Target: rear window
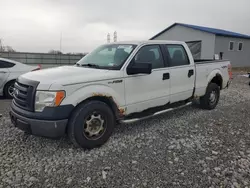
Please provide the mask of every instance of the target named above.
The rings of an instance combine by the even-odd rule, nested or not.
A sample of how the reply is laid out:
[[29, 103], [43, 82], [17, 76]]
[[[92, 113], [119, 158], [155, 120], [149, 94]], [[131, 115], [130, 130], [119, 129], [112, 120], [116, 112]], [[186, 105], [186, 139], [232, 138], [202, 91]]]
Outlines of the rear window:
[[10, 68], [15, 66], [15, 64], [13, 63], [8, 62], [0, 60], [0, 68]]
[[169, 55], [170, 62], [170, 66], [172, 67], [176, 66], [180, 66], [189, 65], [190, 64], [189, 59], [187, 55], [185, 50], [182, 45], [176, 45], [172, 44], [170, 45], [166, 45], [166, 48]]

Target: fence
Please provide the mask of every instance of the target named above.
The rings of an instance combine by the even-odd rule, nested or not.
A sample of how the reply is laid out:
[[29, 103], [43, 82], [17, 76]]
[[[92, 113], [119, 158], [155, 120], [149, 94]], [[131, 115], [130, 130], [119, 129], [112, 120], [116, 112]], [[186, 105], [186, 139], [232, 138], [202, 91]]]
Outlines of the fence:
[[55, 66], [66, 65], [72, 65], [74, 64], [83, 57], [85, 56], [83, 55], [75, 55], [61, 54], [57, 54], [39, 53], [33, 53], [15, 52], [0, 52], [0, 57], [14, 60], [22, 63], [29, 64], [34, 64], [51, 65]]

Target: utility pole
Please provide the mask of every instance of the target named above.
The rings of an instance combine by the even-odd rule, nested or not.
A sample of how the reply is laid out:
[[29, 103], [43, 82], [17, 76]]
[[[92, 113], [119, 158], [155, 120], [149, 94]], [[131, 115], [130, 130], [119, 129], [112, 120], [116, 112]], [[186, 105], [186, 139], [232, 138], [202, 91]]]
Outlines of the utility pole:
[[107, 43], [110, 43], [110, 34], [108, 32], [107, 37]]
[[117, 32], [115, 30], [114, 35], [114, 40], [113, 38], [114, 42], [117, 42]]

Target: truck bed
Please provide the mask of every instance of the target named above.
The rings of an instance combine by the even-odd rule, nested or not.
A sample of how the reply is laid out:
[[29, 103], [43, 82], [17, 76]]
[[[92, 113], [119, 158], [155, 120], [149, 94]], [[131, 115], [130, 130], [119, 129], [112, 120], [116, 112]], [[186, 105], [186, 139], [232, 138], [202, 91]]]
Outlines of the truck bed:
[[211, 63], [222, 62], [229, 61], [227, 60], [220, 60], [206, 59], [194, 59], [194, 62], [197, 64]]
[[225, 88], [229, 79], [228, 68], [229, 63], [230, 65], [230, 61], [228, 60], [195, 60], [196, 73], [195, 94], [195, 95], [202, 96], [205, 94], [206, 88], [210, 80], [210, 76], [215, 76], [219, 71], [221, 74], [223, 79], [222, 82], [222, 88]]

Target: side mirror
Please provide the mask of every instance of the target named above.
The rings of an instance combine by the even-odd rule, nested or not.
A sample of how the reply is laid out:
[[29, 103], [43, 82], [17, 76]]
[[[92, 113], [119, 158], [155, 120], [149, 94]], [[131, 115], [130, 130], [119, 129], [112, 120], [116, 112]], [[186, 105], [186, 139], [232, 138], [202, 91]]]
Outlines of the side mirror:
[[152, 64], [150, 63], [141, 63], [135, 62], [132, 66], [127, 68], [127, 73], [128, 75], [141, 74], [151, 74], [152, 70]]

